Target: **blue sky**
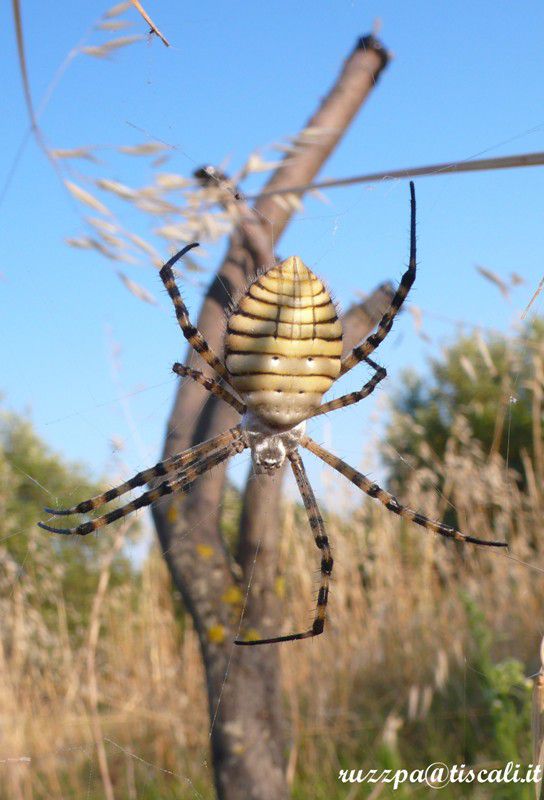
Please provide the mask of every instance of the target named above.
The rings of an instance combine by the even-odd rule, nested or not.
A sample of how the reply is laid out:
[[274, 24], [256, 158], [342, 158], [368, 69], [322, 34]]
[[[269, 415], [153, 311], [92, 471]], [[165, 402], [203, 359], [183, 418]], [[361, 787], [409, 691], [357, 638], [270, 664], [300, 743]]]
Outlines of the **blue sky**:
[[[230, 154], [232, 168], [241, 165], [251, 150], [297, 132], [331, 84], [357, 37], [370, 31], [377, 16], [383, 21], [380, 37], [395, 57], [321, 176], [339, 176], [467, 158], [544, 150], [543, 53], [544, 9], [541, 3], [453, 2], [283, 2], [263, 3], [160, 0], [143, 4], [173, 44], [169, 50], [156, 40], [131, 45], [104, 62], [81, 55], [72, 60], [40, 121], [49, 143], [58, 148], [105, 144], [103, 174], [116, 179], [145, 183], [151, 173], [142, 161], [118, 157], [112, 146], [142, 143], [143, 131], [175, 147], [167, 169], [188, 174], [199, 164], [217, 163]], [[112, 471], [111, 438], [120, 437], [126, 444], [121, 457], [129, 473], [153, 462], [160, 455], [162, 436], [176, 386], [170, 365], [186, 351], [155, 271], [142, 265], [124, 269], [128, 275], [161, 299], [158, 308], [141, 302], [124, 289], [111, 264], [96, 254], [69, 249], [64, 240], [80, 231], [80, 213], [32, 139], [24, 150], [1, 206], [0, 258], [2, 318], [0, 391], [8, 408], [29, 413], [45, 441], [67, 457], [87, 463], [94, 476]], [[379, 354], [390, 375], [386, 386], [365, 404], [312, 426], [312, 434], [332, 444], [339, 455], [357, 463], [373, 448], [387, 394], [399, 383], [402, 367], [424, 368], [426, 356], [455, 335], [456, 327], [439, 316], [506, 332], [515, 324], [544, 272], [544, 169], [534, 169], [424, 178], [417, 180], [419, 273], [412, 300], [425, 311], [425, 331], [435, 342], [428, 345], [416, 335], [410, 315], [404, 314]], [[343, 306], [386, 279], [399, 279], [407, 259], [409, 211], [406, 181], [329, 190], [330, 206], [311, 200], [291, 224], [278, 249], [283, 256], [296, 252], [326, 280]], [[23, 3], [28, 69], [37, 106], [59, 65], [107, 6], [88, 0], [77, 3], [58, 3], [54, 17], [46, 4]], [[28, 127], [8, 6], [2, 5], [5, 62], [11, 74], [3, 90], [4, 135], [0, 161], [0, 187], [7, 176]], [[506, 303], [495, 288], [476, 273], [474, 264], [483, 264], [505, 278], [514, 270], [525, 280]], [[217, 266], [227, 242], [209, 247], [208, 269]], [[201, 293], [189, 287], [186, 298], [197, 317]], [[119, 374], [112, 370], [112, 341], [118, 349]], [[361, 372], [345, 381], [347, 391], [366, 377]], [[136, 13], [129, 11], [136, 32], [146, 30]], [[319, 486], [322, 469], [312, 465], [310, 475]], [[243, 462], [232, 472], [241, 481], [248, 465]]]

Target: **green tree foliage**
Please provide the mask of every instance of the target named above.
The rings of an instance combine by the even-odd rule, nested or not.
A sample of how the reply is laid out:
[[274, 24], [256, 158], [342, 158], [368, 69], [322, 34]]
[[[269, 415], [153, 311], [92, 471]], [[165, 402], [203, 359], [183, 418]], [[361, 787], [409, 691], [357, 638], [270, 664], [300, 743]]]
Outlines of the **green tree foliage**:
[[[67, 503], [74, 504], [103, 490], [100, 485], [90, 480], [81, 466], [69, 463], [49, 450], [37, 434], [28, 419], [3, 411], [0, 415], [0, 549], [4, 566], [9, 562], [11, 571], [34, 587], [43, 587], [46, 579], [54, 574], [64, 597], [68, 599], [68, 624], [82, 621], [86, 616], [96, 588], [102, 553], [110, 546], [108, 535], [82, 537], [54, 537], [36, 527], [37, 520], [44, 519], [43, 506]], [[124, 581], [132, 572], [129, 561], [122, 556], [117, 558], [112, 573], [112, 585]], [[54, 609], [54, 598], [49, 598], [44, 591], [40, 598], [41, 610]], [[71, 524], [72, 518], [66, 517], [67, 525]]]
[[515, 337], [491, 335], [484, 339], [480, 334], [460, 336], [454, 343], [445, 348], [440, 358], [430, 360], [430, 377], [422, 377], [408, 371], [404, 374], [402, 386], [393, 397], [391, 420], [387, 430], [383, 452], [389, 471], [391, 484], [398, 492], [405, 482], [412, 467], [429, 466], [429, 460], [442, 461], [456, 421], [461, 416], [468, 426], [472, 439], [480, 443], [484, 453], [499, 453], [517, 473], [519, 484], [523, 487], [525, 479], [522, 457], [524, 452], [532, 459], [535, 455], [535, 437], [541, 438], [542, 408], [535, 405], [544, 355], [544, 319], [536, 318]]

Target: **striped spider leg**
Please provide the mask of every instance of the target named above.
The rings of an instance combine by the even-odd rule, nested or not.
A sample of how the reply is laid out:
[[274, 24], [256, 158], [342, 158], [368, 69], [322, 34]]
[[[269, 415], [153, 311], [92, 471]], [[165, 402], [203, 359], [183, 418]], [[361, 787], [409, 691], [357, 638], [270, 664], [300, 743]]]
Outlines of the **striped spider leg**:
[[121, 496], [131, 490], [144, 485], [156, 477], [160, 477], [172, 472], [181, 472], [185, 467], [195, 463], [216, 449], [229, 443], [239, 436], [239, 425], [214, 438], [188, 449], [182, 453], [177, 454], [149, 468], [138, 473], [127, 481], [101, 494], [80, 503], [75, 506], [64, 509], [45, 508], [45, 512], [58, 516], [65, 516], [82, 513], [87, 513]]
[[365, 356], [364, 361], [374, 369], [374, 375], [365, 383], [361, 389], [347, 394], [330, 401], [324, 403], [316, 409], [310, 418], [322, 415], [338, 409], [346, 407], [359, 402], [369, 396], [379, 384], [387, 375], [386, 370], [371, 359]]
[[508, 547], [507, 542], [481, 539], [464, 534], [452, 527], [431, 519], [413, 510], [402, 504], [391, 494], [373, 482], [367, 477], [336, 456], [332, 454], [308, 436], [302, 436], [300, 444], [349, 480], [368, 495], [382, 503], [388, 510], [428, 530], [454, 540], [481, 546], [496, 547]]
[[234, 640], [236, 645], [256, 645], [277, 643], [304, 639], [313, 637], [322, 633], [324, 629], [329, 590], [329, 583], [333, 565], [332, 555], [322, 516], [319, 510], [315, 496], [310, 484], [301, 458], [298, 451], [295, 447], [287, 455], [309, 518], [310, 526], [313, 533], [316, 545], [322, 552], [320, 568], [321, 580], [318, 593], [315, 617], [311, 628], [304, 632], [263, 639]]
[[378, 324], [376, 332], [354, 348], [346, 357], [342, 359], [340, 375], [344, 375], [373, 352], [381, 343], [390, 331], [395, 317], [400, 309], [410, 290], [416, 277], [416, 204], [414, 183], [410, 180], [411, 212], [410, 235], [410, 250], [409, 265], [403, 276], [389, 307]]
[[[287, 456], [290, 462], [304, 505], [306, 509], [316, 545], [322, 552], [320, 568], [321, 580], [317, 600], [316, 614], [311, 628], [304, 632], [265, 639], [235, 640], [237, 645], [253, 645], [268, 644], [298, 640], [314, 637], [322, 633], [324, 629], [329, 591], [329, 583], [334, 563], [328, 538], [325, 529], [324, 522], [313, 491], [309, 482], [303, 462], [297, 449], [293, 449]], [[369, 358], [364, 359], [375, 371], [371, 379], [359, 390], [322, 404], [309, 418], [330, 412], [356, 403], [370, 395], [376, 387], [386, 376], [386, 370]]]
[[[60, 534], [73, 534], [86, 535], [125, 516], [142, 507], [149, 505], [165, 494], [187, 490], [197, 477], [245, 447], [240, 426], [236, 426], [206, 442], [188, 449], [136, 474], [133, 478], [95, 497], [82, 502], [71, 508], [61, 509], [45, 508], [46, 513], [58, 516], [87, 513], [108, 503], [135, 488], [145, 485], [155, 478], [174, 473], [174, 477], [161, 483], [138, 498], [93, 520], [82, 523], [72, 528], [59, 528], [40, 522], [39, 526], [48, 531]], [[227, 369], [213, 352], [201, 334], [190, 322], [187, 311], [177, 288], [172, 270], [172, 265], [198, 243], [194, 243], [185, 247], [165, 264], [160, 273], [162, 279], [173, 302], [179, 324], [189, 343], [221, 377], [228, 377]], [[217, 380], [206, 376], [201, 372], [177, 363], [173, 367], [174, 372], [182, 377], [188, 377], [200, 384], [208, 391], [226, 402], [242, 415], [246, 405]]]
[[213, 351], [199, 330], [191, 323], [187, 309], [176, 284], [172, 266], [188, 252], [199, 244], [195, 242], [186, 246], [169, 260], [161, 269], [159, 274], [174, 305], [177, 320], [184, 336], [190, 345], [214, 370], [217, 374], [230, 384], [230, 375], [225, 365]]
[[239, 400], [233, 393], [221, 385], [217, 380], [207, 377], [201, 372], [176, 362], [172, 368], [175, 373], [181, 377], [188, 377], [201, 385], [209, 392], [230, 405], [242, 416], [246, 410], [246, 405]]
[[117, 487], [68, 509], [55, 509], [47, 508], [46, 512], [55, 515], [67, 515], [84, 513], [100, 507], [134, 488], [144, 485], [154, 478], [174, 472], [174, 477], [164, 481], [134, 500], [99, 517], [71, 528], [57, 528], [41, 522], [37, 524], [42, 528], [53, 533], [69, 535], [73, 534], [86, 535], [130, 514], [138, 509], [149, 505], [164, 495], [188, 490], [196, 478], [245, 448], [241, 427], [238, 425], [201, 444], [174, 456], [140, 473]]

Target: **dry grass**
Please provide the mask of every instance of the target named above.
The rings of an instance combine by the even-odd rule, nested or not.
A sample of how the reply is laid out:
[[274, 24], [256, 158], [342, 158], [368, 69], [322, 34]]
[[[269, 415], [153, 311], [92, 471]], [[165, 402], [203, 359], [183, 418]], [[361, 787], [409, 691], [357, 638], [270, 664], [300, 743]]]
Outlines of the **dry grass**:
[[[361, 752], [372, 762], [383, 746], [408, 758], [412, 746], [423, 740], [422, 761], [435, 752], [463, 758], [461, 735], [446, 744], [436, 737], [476, 724], [486, 712], [465, 695], [473, 664], [473, 632], [467, 621], [467, 596], [479, 608], [492, 635], [491, 655], [494, 662], [512, 656], [524, 663], [528, 675], [537, 663], [544, 596], [540, 528], [543, 510], [542, 483], [528, 457], [525, 461], [528, 491], [524, 494], [498, 454], [486, 455], [471, 436], [461, 416], [453, 428], [445, 461], [414, 472], [402, 496], [431, 516], [441, 516], [451, 501], [468, 531], [490, 538], [504, 537], [510, 542], [510, 553], [455, 546], [410, 527], [369, 500], [349, 519], [329, 518], [329, 528], [336, 558], [328, 634], [316, 641], [282, 647], [283, 685], [292, 732], [289, 743], [289, 776], [301, 794], [306, 775], [321, 776], [330, 788], [341, 765], [363, 766]], [[111, 538], [112, 552], [105, 555], [89, 621], [78, 627], [67, 621], [69, 599], [62, 594], [62, 565], [38, 533], [29, 540], [28, 558], [34, 567], [32, 575], [17, 574], [16, 567], [3, 552], [0, 716], [2, 720], [0, 750], [8, 782], [8, 796], [18, 800], [51, 797], [211, 797], [206, 697], [197, 640], [172, 593], [165, 565], [156, 550], [146, 560], [140, 580], [108, 588], [109, 570], [124, 531]], [[317, 558], [300, 508], [286, 506], [281, 539], [286, 630], [296, 629], [310, 616]], [[438, 474], [443, 477], [445, 497], [432, 488]]]
[[[51, 571], [38, 589], [5, 570], [2, 607], [3, 628], [1, 660], [0, 714], [3, 721], [0, 739], [2, 759], [14, 759], [7, 770], [11, 797], [86, 797], [87, 783], [101, 782], [102, 775], [96, 750], [105, 745], [105, 767], [115, 788], [123, 784], [128, 795], [135, 764], [107, 739], [144, 756], [154, 763], [190, 778], [193, 771], [191, 761], [193, 753], [205, 754], [208, 720], [196, 638], [190, 629], [182, 636], [175, 614], [166, 567], [155, 551], [145, 563], [140, 583], [117, 586], [111, 591], [97, 591], [88, 629], [67, 631], [65, 601], [61, 591], [60, 570], [43, 558], [41, 568]], [[39, 613], [46, 594], [56, 606], [46, 623]], [[99, 580], [103, 584], [110, 563], [107, 555]], [[118, 550], [119, 536], [112, 543], [112, 550]], [[101, 789], [95, 796], [107, 796]], [[35, 540], [33, 549], [42, 546]]]

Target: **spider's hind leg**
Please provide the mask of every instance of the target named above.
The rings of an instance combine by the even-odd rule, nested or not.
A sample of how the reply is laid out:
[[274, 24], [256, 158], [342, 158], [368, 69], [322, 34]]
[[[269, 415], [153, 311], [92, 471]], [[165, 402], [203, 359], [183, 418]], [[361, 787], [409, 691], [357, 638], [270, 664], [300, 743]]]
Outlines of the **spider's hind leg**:
[[51, 533], [67, 535], [87, 535], [95, 531], [131, 514], [138, 509], [149, 506], [165, 495], [188, 490], [194, 483], [198, 477], [224, 461], [241, 449], [235, 442], [232, 442], [217, 450], [186, 467], [184, 471], [169, 479], [164, 481], [154, 488], [147, 491], [134, 500], [97, 518], [80, 524], [72, 528], [58, 528], [39, 521], [38, 526]]
[[301, 441], [301, 445], [316, 455], [323, 461], [335, 469], [368, 495], [383, 504], [388, 510], [405, 519], [411, 521], [429, 531], [439, 534], [443, 537], [466, 543], [490, 547], [508, 547], [507, 542], [481, 539], [464, 534], [456, 529], [443, 523], [431, 519], [399, 502], [395, 497], [338, 457], [332, 454], [306, 435]]
[[148, 469], [140, 471], [133, 477], [119, 485], [101, 494], [68, 508], [45, 508], [46, 513], [57, 516], [68, 516], [90, 512], [114, 500], [133, 489], [143, 486], [155, 478], [164, 476], [173, 472], [180, 473], [190, 466], [200, 461], [220, 448], [233, 443], [241, 442], [242, 438], [240, 426], [236, 426], [215, 437], [170, 457]]
[[324, 630], [329, 591], [329, 586], [333, 565], [332, 555], [322, 516], [319, 510], [315, 496], [309, 482], [301, 457], [296, 449], [287, 454], [306, 509], [316, 545], [322, 553], [320, 569], [321, 577], [314, 620], [311, 628], [305, 632], [258, 640], [235, 640], [235, 644], [242, 645], [258, 645], [292, 641], [315, 637], [321, 634]]

